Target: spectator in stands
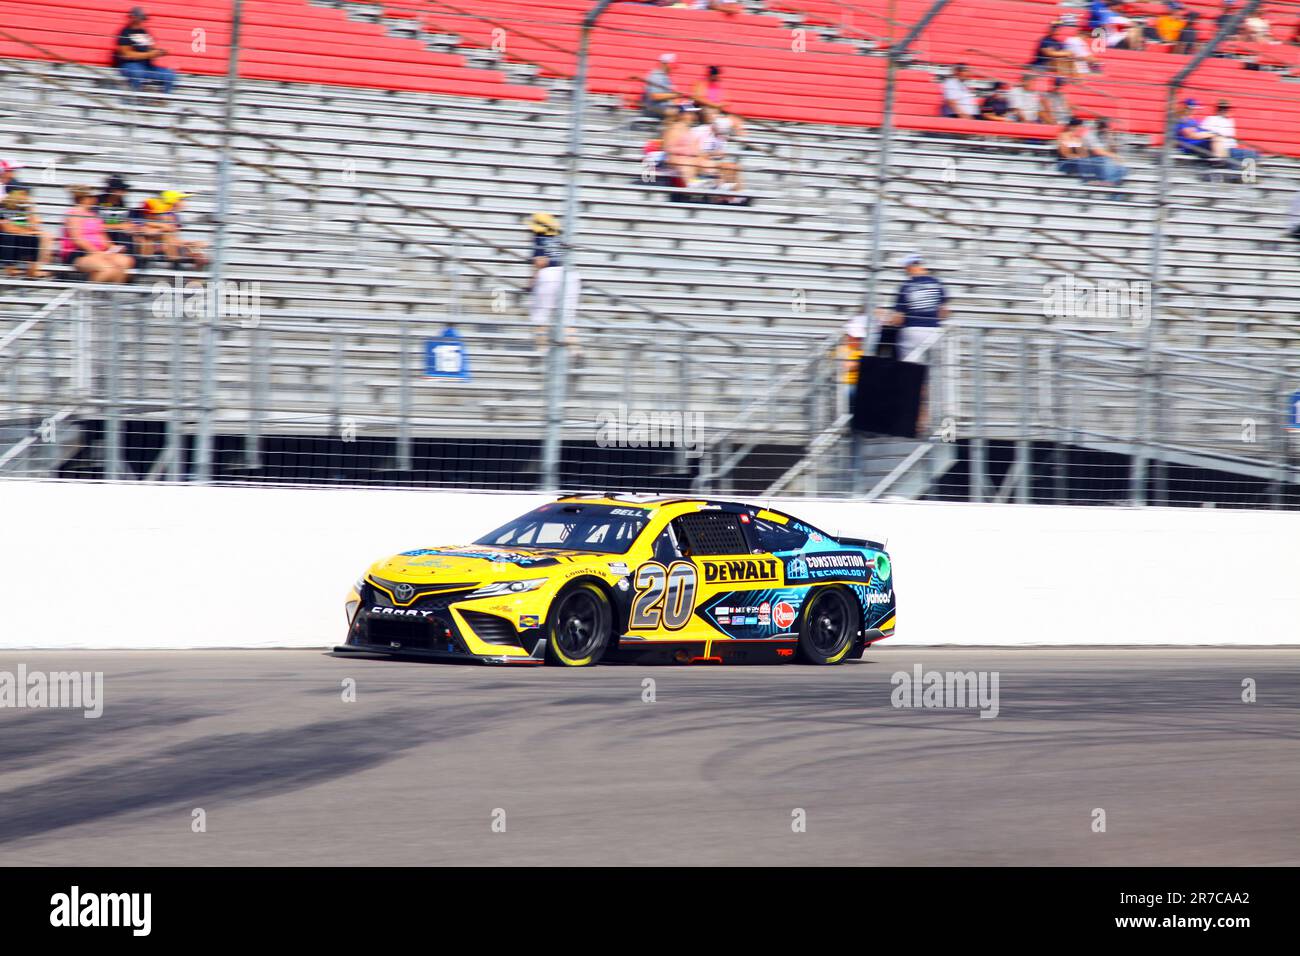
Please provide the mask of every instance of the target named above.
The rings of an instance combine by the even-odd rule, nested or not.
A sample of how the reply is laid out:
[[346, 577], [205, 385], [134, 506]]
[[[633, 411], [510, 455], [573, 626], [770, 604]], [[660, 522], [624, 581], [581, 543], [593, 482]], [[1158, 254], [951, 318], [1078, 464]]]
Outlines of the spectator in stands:
[[1066, 91], [1067, 80], [1063, 77], [1057, 76], [1052, 78], [1051, 89], [1043, 96], [1044, 112], [1043, 121], [1058, 124], [1066, 123], [1073, 117], [1074, 109]]
[[941, 110], [942, 116], [966, 119], [976, 119], [979, 115], [977, 100], [968, 84], [971, 71], [963, 64], [959, 64], [954, 67], [951, 75], [943, 81], [942, 88], [943, 104]]
[[679, 96], [674, 87], [671, 75], [673, 65], [676, 59], [673, 53], [664, 53], [659, 58], [658, 66], [645, 77], [642, 99], [642, 110], [645, 115], [661, 119], [666, 118], [669, 108], [678, 105]]
[[180, 214], [190, 194], [174, 190], [168, 190], [155, 197], [146, 200], [141, 210], [142, 215], [137, 219], [135, 233], [140, 240], [138, 247], [143, 254], [149, 256], [155, 255], [159, 250], [173, 268], [179, 269], [188, 264], [199, 270], [207, 266], [206, 243], [199, 240], [188, 239], [183, 235]]
[[1136, 51], [1144, 51], [1149, 40], [1149, 34], [1154, 32], [1144, 17], [1135, 17], [1123, 25], [1122, 34], [1113, 45], [1117, 49]]
[[1008, 84], [999, 80], [981, 102], [980, 115], [982, 119], [1005, 122], [1014, 122], [1016, 118], [1013, 112], [1008, 93]]
[[718, 109], [726, 109], [726, 93], [721, 78], [721, 69], [717, 66], [709, 66], [707, 73], [707, 77], [696, 84], [693, 91], [692, 98], [696, 106], [700, 108], [711, 106]]
[[1242, 24], [1242, 32], [1244, 39], [1250, 42], [1270, 44], [1274, 44], [1278, 42], [1272, 35], [1270, 23], [1264, 17], [1260, 16], [1258, 10], [1251, 16], [1246, 18]]
[[1043, 107], [1042, 100], [1034, 88], [1038, 78], [1032, 74], [1023, 74], [1018, 83], [1009, 90], [1007, 95], [1012, 111], [1013, 118], [1019, 122], [1034, 123], [1039, 122]]
[[[1085, 128], [1083, 135], [1083, 145], [1091, 162], [1094, 181], [1100, 184], [1115, 186], [1121, 185], [1127, 177], [1128, 169], [1122, 162], [1119, 155], [1119, 144], [1108, 119], [1100, 118], [1095, 120], [1091, 129]], [[1127, 197], [1120, 193], [1111, 193], [1111, 199], [1121, 200]]]
[[1293, 197], [1288, 210], [1288, 236], [1293, 239], [1300, 240], [1300, 190]]
[[1199, 105], [1197, 101], [1189, 98], [1182, 101], [1175, 113], [1175, 134], [1178, 146], [1185, 153], [1208, 158], [1226, 158], [1226, 147], [1216, 145], [1217, 137], [1203, 127], [1200, 121], [1195, 117], [1194, 112]]
[[1198, 14], [1194, 10], [1187, 13], [1186, 21], [1174, 45], [1173, 52], [1177, 54], [1187, 55], [1195, 52], [1199, 41], [1197, 26]]
[[1117, 12], [1113, 9], [1118, 5], [1114, 0], [1110, 0], [1109, 16], [1104, 26], [1099, 28], [1107, 49], [1118, 48], [1123, 48], [1133, 24], [1133, 20]]
[[125, 253], [136, 259], [138, 265], [143, 265], [136, 240], [136, 220], [138, 216], [129, 208], [127, 197], [130, 187], [120, 175], [112, 175], [107, 178], [98, 202], [99, 213], [104, 222], [109, 239], [115, 244], [122, 246]]
[[1058, 134], [1056, 141], [1058, 157], [1058, 170], [1067, 175], [1075, 176], [1086, 182], [1094, 181], [1097, 177], [1095, 171], [1096, 167], [1091, 158], [1084, 139], [1085, 128], [1083, 120], [1073, 116], [1066, 123], [1064, 127]]
[[739, 158], [743, 151], [743, 127], [736, 118], [721, 113], [711, 107], [705, 107], [700, 111], [699, 122], [691, 131], [698, 155], [716, 174], [718, 191], [737, 194], [743, 191], [739, 167]]
[[3, 198], [11, 184], [16, 180], [17, 172], [19, 169], [23, 168], [23, 164], [11, 161], [0, 161], [0, 199], [4, 199]]
[[1167, 5], [1165, 10], [1155, 21], [1154, 27], [1160, 43], [1176, 44], [1186, 24], [1186, 19], [1182, 14], [1181, 4], [1172, 2]]
[[1064, 32], [1064, 39], [1065, 47], [1072, 59], [1073, 73], [1077, 75], [1084, 75], [1094, 72], [1101, 72], [1100, 58], [1095, 54], [1092, 47], [1079, 30], [1074, 28], [1075, 19], [1073, 14], [1067, 14], [1063, 19], [1063, 23], [1066, 28]]
[[1193, 99], [1185, 99], [1176, 110], [1175, 136], [1179, 150], [1185, 154], [1203, 158], [1218, 166], [1228, 165], [1229, 156], [1228, 147], [1224, 139], [1205, 128], [1201, 122], [1195, 118], [1194, 111], [1199, 104]]
[[1086, 26], [1089, 31], [1105, 30], [1113, 19], [1115, 15], [1111, 9], [1112, 0], [1089, 0]]
[[530, 316], [541, 347], [548, 341], [555, 310], [560, 306], [561, 294], [565, 295], [562, 315], [565, 338], [571, 341], [574, 331], [569, 326], [579, 301], [581, 284], [579, 276], [575, 268], [566, 289], [564, 288], [563, 243], [560, 224], [551, 214], [540, 212], [532, 215], [525, 223], [533, 236]]
[[1259, 154], [1254, 150], [1241, 147], [1238, 142], [1234, 118], [1230, 117], [1231, 105], [1229, 101], [1222, 99], [1217, 102], [1215, 113], [1201, 121], [1201, 128], [1217, 137], [1226, 151], [1226, 158], [1230, 165], [1238, 167], [1248, 161], [1255, 161]]
[[99, 191], [89, 185], [76, 185], [69, 188], [74, 200], [74, 207], [66, 214], [61, 242], [61, 258], [92, 282], [121, 283], [127, 281], [135, 262], [122, 248], [109, 240], [104, 224], [96, 209]]
[[693, 133], [696, 117], [692, 114], [678, 112], [665, 122], [662, 143], [668, 165], [685, 188], [693, 188], [698, 186], [700, 177], [710, 166], [707, 160], [700, 156], [696, 137]]
[[164, 93], [171, 93], [177, 80], [176, 71], [159, 65], [158, 61], [168, 52], [155, 46], [152, 36], [144, 26], [148, 16], [142, 7], [134, 7], [129, 11], [127, 24], [118, 34], [113, 55], [113, 65], [117, 67], [133, 90], [140, 91], [148, 84], [158, 85]]
[[920, 254], [914, 253], [906, 256], [901, 263], [909, 276], [899, 287], [889, 325], [899, 328], [897, 343], [897, 357], [904, 361], [927, 362], [928, 355], [917, 354], [935, 342], [941, 334], [940, 323], [949, 315], [947, 291], [938, 279], [930, 275]]
[[1037, 68], [1045, 71], [1072, 74], [1077, 72], [1074, 63], [1074, 55], [1067, 49], [1065, 27], [1059, 22], [1054, 22], [1047, 33], [1038, 43], [1032, 65]]
[[11, 181], [0, 203], [0, 262], [7, 276], [16, 276], [26, 269], [26, 276], [34, 280], [48, 277], [41, 267], [50, 263], [51, 239], [48, 232], [41, 228], [41, 220], [32, 202], [28, 188], [22, 183]]

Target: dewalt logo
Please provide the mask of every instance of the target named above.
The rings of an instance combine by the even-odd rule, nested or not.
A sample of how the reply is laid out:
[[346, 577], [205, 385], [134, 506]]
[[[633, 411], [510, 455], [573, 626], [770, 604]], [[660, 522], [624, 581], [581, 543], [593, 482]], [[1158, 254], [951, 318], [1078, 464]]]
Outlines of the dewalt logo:
[[780, 563], [774, 559], [736, 559], [723, 561], [704, 561], [703, 566], [706, 583], [734, 582], [773, 582], [777, 580], [777, 573]]

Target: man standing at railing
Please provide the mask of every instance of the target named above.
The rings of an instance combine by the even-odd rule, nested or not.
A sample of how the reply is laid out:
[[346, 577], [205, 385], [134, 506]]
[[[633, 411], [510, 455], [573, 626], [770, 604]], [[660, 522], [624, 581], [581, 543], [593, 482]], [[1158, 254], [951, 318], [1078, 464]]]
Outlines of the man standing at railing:
[[176, 82], [176, 71], [159, 65], [158, 60], [168, 52], [156, 47], [152, 37], [144, 25], [148, 15], [142, 7], [133, 7], [128, 14], [128, 21], [117, 37], [113, 55], [113, 64], [121, 73], [133, 90], [139, 92], [148, 82], [159, 86], [163, 93], [170, 93]]
[[901, 261], [909, 277], [899, 287], [890, 324], [900, 328], [896, 355], [903, 361], [927, 363], [930, 348], [940, 335], [940, 322], [949, 315], [948, 294], [942, 283], [929, 273], [920, 254], [912, 252]]
[[532, 267], [530, 315], [540, 348], [545, 347], [548, 341], [555, 309], [562, 308], [566, 341], [573, 345], [574, 330], [570, 327], [581, 293], [580, 278], [575, 268], [565, 289], [565, 271], [563, 267], [562, 230], [558, 220], [549, 213], [537, 212], [528, 218], [525, 223], [532, 234]]

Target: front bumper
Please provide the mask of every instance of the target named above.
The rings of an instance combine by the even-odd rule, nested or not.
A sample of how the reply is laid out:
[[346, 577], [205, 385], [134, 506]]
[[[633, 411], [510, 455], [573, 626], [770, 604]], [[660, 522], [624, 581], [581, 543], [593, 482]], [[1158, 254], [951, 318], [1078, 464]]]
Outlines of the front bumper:
[[488, 640], [488, 628], [480, 636], [466, 622], [464, 613], [447, 605], [438, 605], [433, 609], [406, 609], [375, 605], [361, 605], [349, 626], [346, 643], [335, 648], [335, 652], [370, 654], [407, 658], [505, 663], [539, 664], [544, 661], [545, 643], [537, 633], [518, 633], [506, 619], [472, 612], [468, 616], [473, 619], [494, 621], [491, 631], [496, 640]]

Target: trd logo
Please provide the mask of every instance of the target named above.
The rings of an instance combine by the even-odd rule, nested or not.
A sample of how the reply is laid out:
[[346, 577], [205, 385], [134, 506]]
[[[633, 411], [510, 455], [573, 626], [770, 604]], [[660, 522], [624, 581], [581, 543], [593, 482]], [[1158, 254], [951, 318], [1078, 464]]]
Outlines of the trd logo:
[[777, 580], [778, 562], [774, 559], [741, 559], [725, 561], [703, 561], [706, 582], [761, 582]]

